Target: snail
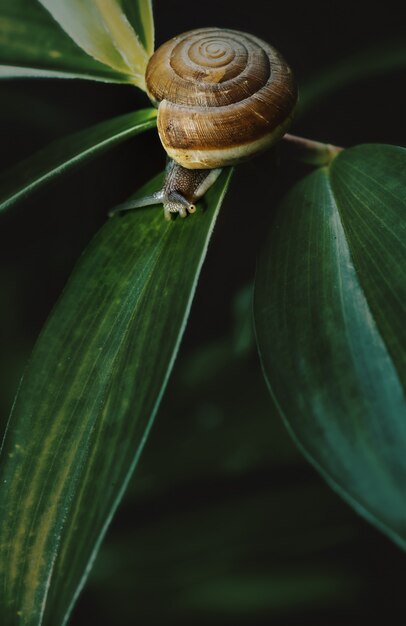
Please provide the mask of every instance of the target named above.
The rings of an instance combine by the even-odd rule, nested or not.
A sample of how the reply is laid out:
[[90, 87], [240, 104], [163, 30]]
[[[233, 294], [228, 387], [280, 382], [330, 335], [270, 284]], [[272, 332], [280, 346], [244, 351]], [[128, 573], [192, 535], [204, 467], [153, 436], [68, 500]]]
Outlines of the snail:
[[186, 32], [161, 45], [150, 58], [146, 71], [146, 89], [152, 103], [158, 107], [157, 122], [159, 137], [168, 157], [165, 178], [162, 189], [153, 195], [119, 205], [114, 211], [122, 211], [163, 202], [165, 219], [170, 220], [173, 212], [185, 217], [196, 210], [195, 203], [217, 179], [223, 167], [233, 165], [251, 158], [277, 142], [285, 133], [290, 125], [297, 99], [297, 89], [291, 70], [278, 51], [255, 36], [230, 29], [204, 28]]

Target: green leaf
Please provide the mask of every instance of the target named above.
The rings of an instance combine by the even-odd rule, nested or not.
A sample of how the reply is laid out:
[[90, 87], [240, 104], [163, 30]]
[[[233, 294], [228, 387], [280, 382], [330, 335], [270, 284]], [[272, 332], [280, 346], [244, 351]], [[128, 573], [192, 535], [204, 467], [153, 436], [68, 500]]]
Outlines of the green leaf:
[[[372, 544], [366, 545], [365, 527], [358, 528], [345, 506], [332, 493], [329, 499], [325, 485], [303, 479], [303, 469], [280, 468], [278, 472], [267, 472], [263, 467], [259, 473], [248, 474], [226, 482], [220, 478], [207, 483], [193, 483], [179, 493], [172, 488], [159, 499], [145, 500], [142, 507], [136, 503], [128, 511], [132, 524], [124, 517], [120, 528], [108, 538], [100, 553], [86, 591], [86, 607], [95, 623], [114, 624], [223, 624], [303, 624], [303, 615], [320, 611], [321, 616], [306, 623], [338, 623], [326, 618], [325, 607], [330, 607], [330, 614], [352, 608], [358, 596], [361, 606], [365, 599], [365, 582], [360, 580], [361, 560], [357, 553], [363, 548], [362, 559]], [[199, 440], [189, 437], [190, 457], [198, 447]], [[117, 612], [125, 612], [125, 619], [117, 620]], [[205, 615], [197, 623], [190, 615]], [[157, 479], [163, 471], [155, 469], [154, 475]], [[82, 623], [79, 606], [78, 623]], [[172, 459], [177, 452], [171, 447]], [[159, 595], [159, 603], [153, 600]]]
[[92, 58], [74, 43], [39, 3], [32, 0], [0, 0], [0, 78], [21, 77], [45, 77], [82, 78], [112, 82], [132, 82], [130, 74], [125, 75]]
[[255, 318], [258, 344], [268, 385], [286, 423], [298, 445], [334, 488], [361, 514], [378, 527], [402, 547], [406, 549], [406, 408], [404, 391], [406, 338], [404, 320], [405, 288], [405, 198], [404, 175], [406, 164], [406, 150], [393, 146], [364, 145], [343, 151], [328, 168], [316, 171], [299, 182], [287, 195], [278, 208], [269, 238], [259, 258], [255, 294]]
[[99, 124], [54, 142], [32, 156], [26, 159], [9, 170], [2, 173], [0, 180], [0, 212], [34, 191], [38, 188], [75, 167], [93, 158], [127, 139], [153, 127], [156, 125], [156, 109], [144, 109], [123, 115]]
[[[39, 339], [22, 382], [8, 427], [2, 452], [0, 506], [0, 533], [1, 621], [9, 626], [36, 626], [43, 623], [55, 626], [64, 623], [85, 580], [98, 548], [140, 454], [169, 375], [186, 322], [197, 280], [214, 224], [230, 178], [230, 171], [225, 171], [206, 196], [205, 211], [200, 203], [196, 216], [166, 223], [161, 210], [145, 208], [109, 220], [85, 252]], [[156, 179], [141, 191], [145, 194], [154, 193], [161, 181]]]
[[133, 0], [135, 6], [131, 14], [136, 25], [140, 27], [142, 33], [141, 38], [148, 43], [150, 53], [146, 50], [124, 11], [121, 0], [64, 0], [39, 0], [49, 11], [55, 19], [74, 41], [79, 46], [95, 59], [109, 66], [124, 76], [130, 76], [133, 83], [145, 91], [145, 72], [153, 43], [153, 23], [151, 3], [144, 0]]
[[305, 115], [315, 105], [319, 105], [321, 99], [361, 81], [384, 75], [389, 72], [400, 71], [406, 68], [406, 48], [404, 40], [398, 41], [394, 40], [379, 44], [345, 58], [305, 79], [300, 91], [299, 115]]
[[124, 13], [131, 25], [132, 25], [148, 55], [151, 56], [154, 51], [154, 24], [152, 6], [151, 0], [121, 0], [121, 4]]

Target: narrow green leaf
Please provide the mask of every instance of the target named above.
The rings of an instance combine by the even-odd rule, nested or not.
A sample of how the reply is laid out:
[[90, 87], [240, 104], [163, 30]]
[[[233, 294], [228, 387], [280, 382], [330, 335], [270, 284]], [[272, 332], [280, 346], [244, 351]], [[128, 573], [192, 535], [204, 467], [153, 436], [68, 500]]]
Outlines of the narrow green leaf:
[[[94, 58], [126, 76], [131, 76], [131, 81], [145, 91], [145, 72], [149, 56], [140, 39], [126, 15], [120, 0], [64, 0], [39, 0], [49, 11], [55, 19], [74, 41], [79, 46]], [[142, 38], [151, 40], [152, 19], [151, 4], [142, 0], [133, 0], [135, 5], [144, 5], [138, 12], [139, 19], [135, 21], [142, 29]], [[132, 14], [134, 18], [136, 14], [135, 8]]]
[[0, 0], [0, 78], [21, 77], [43, 77], [82, 78], [112, 82], [131, 82], [132, 78], [129, 74], [125, 75], [94, 59], [77, 46], [52, 18], [49, 14], [39, 3], [32, 0]]
[[300, 447], [333, 487], [360, 513], [383, 531], [402, 547], [406, 549], [406, 417], [404, 360], [406, 341], [404, 320], [406, 296], [404, 235], [406, 150], [397, 147], [371, 145], [345, 150], [333, 162], [330, 168], [316, 171], [297, 184], [280, 204], [269, 238], [259, 258], [255, 294], [255, 315], [258, 344], [268, 385], [291, 433]]
[[319, 105], [321, 99], [328, 96], [358, 82], [406, 68], [406, 48], [404, 40], [398, 41], [394, 40], [375, 45], [369, 49], [342, 59], [337, 63], [322, 70], [304, 80], [300, 90], [300, 98], [299, 115], [305, 115], [315, 105]]
[[[190, 219], [165, 222], [161, 210], [148, 208], [110, 219], [84, 254], [38, 341], [22, 383], [8, 427], [2, 452], [0, 506], [0, 533], [1, 621], [8, 626], [36, 626], [43, 623], [55, 626], [64, 623], [90, 568], [99, 545], [126, 486], [141, 451], [168, 378], [186, 322], [197, 280], [217, 214], [229, 182], [230, 171], [225, 171], [206, 196], [205, 210], [199, 205], [197, 214]], [[141, 191], [146, 194], [156, 191], [161, 180], [155, 180]]]
[[104, 152], [127, 139], [155, 126], [156, 122], [156, 109], [145, 109], [120, 116], [53, 142], [39, 152], [21, 162], [0, 176], [0, 212], [55, 178]]
[[154, 51], [154, 24], [152, 6], [151, 0], [121, 0], [123, 11], [132, 26], [139, 37], [143, 46], [147, 52], [148, 56], [152, 55]]

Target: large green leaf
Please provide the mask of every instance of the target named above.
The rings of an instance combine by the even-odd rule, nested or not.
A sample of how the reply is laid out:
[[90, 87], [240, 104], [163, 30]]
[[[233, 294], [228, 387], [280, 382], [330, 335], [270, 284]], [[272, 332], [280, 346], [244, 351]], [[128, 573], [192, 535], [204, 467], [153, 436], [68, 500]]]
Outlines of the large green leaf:
[[[205, 208], [189, 219], [165, 223], [161, 209], [145, 208], [108, 221], [83, 256], [38, 341], [22, 383], [8, 427], [2, 453], [0, 507], [1, 520], [0, 531], [1, 622], [10, 626], [36, 626], [43, 622], [55, 626], [64, 622], [83, 584], [99, 545], [137, 461], [168, 378], [185, 325], [196, 283], [216, 217], [231, 174], [226, 170], [206, 196]], [[159, 179], [146, 186], [142, 193], [151, 193], [158, 188]]]
[[[153, 21], [151, 4], [150, 0], [132, 0], [135, 6], [131, 12], [135, 27], [141, 30], [140, 36], [131, 24], [120, 0], [58, 0], [39, 0], [50, 12], [55, 19], [76, 43], [91, 56], [114, 69], [125, 76], [130, 76], [133, 83], [145, 90], [145, 72], [149, 57], [152, 52], [153, 42]], [[148, 45], [149, 51], [144, 48], [142, 40]]]
[[127, 139], [155, 126], [156, 122], [156, 109], [144, 109], [120, 116], [53, 142], [39, 152], [21, 162], [9, 170], [2, 173], [0, 180], [0, 212], [48, 182], [77, 166], [93, 158]]
[[29, 76], [48, 77], [83, 78], [113, 82], [131, 82], [132, 78], [128, 72], [124, 74], [94, 59], [76, 45], [52, 18], [44, 8], [36, 0], [0, 0], [0, 77], [20, 77]]
[[359, 512], [386, 533], [402, 547], [406, 549], [406, 408], [404, 391], [405, 377], [405, 304], [406, 300], [405, 261], [405, 186], [406, 150], [393, 146], [364, 145], [343, 151], [330, 165], [307, 176], [291, 190], [278, 208], [269, 238], [259, 258], [255, 294], [255, 314], [258, 344], [268, 385], [292, 434], [301, 448], [334, 488]]

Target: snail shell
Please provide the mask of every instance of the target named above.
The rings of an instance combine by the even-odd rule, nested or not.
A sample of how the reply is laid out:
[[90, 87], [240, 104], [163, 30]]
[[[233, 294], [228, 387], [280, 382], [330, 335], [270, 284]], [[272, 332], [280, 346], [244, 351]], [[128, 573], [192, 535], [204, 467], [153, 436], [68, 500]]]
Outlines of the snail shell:
[[203, 196], [219, 175], [222, 167], [235, 164], [254, 156], [279, 140], [287, 130], [291, 122], [297, 99], [297, 88], [290, 69], [278, 51], [256, 37], [233, 30], [208, 28], [187, 32], [172, 39], [161, 46], [150, 59], [146, 72], [146, 86], [151, 100], [158, 105], [157, 125], [160, 139], [169, 157], [162, 189], [149, 196], [126, 202], [113, 209], [110, 214], [159, 203], [163, 203], [165, 219], [170, 220], [173, 212], [185, 217], [196, 210], [195, 202]]
[[238, 163], [255, 155], [279, 140], [289, 127], [297, 99], [297, 89], [291, 70], [279, 52], [255, 36], [228, 29], [205, 28], [187, 32], [172, 39], [162, 45], [150, 59], [146, 72], [146, 82], [148, 93], [152, 101], [159, 104], [157, 124], [160, 138], [166, 152], [173, 160], [188, 169], [217, 168]]

